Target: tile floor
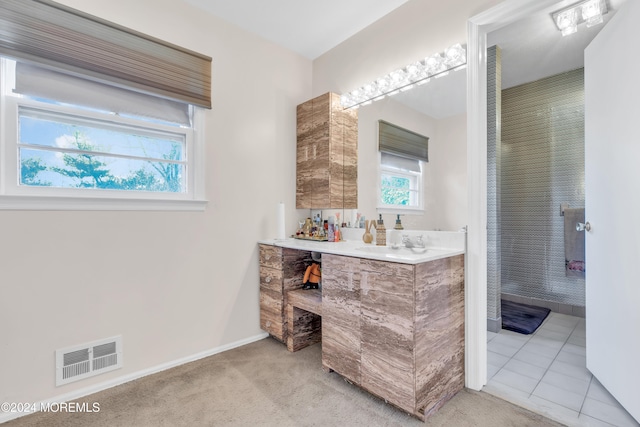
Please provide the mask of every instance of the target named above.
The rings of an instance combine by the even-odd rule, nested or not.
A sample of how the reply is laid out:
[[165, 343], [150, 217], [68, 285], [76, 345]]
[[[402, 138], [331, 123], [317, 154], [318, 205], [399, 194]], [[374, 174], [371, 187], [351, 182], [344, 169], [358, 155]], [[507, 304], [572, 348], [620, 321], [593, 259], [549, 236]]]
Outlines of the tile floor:
[[488, 383], [483, 390], [489, 393], [544, 415], [569, 426], [636, 426], [640, 425], [629, 415], [586, 368], [585, 337], [585, 319], [552, 312], [534, 334], [526, 335], [504, 330], [499, 333], [488, 332]]

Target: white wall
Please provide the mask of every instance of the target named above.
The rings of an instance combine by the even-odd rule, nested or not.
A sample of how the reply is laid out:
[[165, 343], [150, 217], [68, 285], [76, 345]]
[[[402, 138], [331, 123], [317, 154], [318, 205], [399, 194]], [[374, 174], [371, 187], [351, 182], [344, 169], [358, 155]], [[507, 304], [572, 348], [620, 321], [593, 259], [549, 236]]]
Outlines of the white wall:
[[[213, 109], [206, 112], [206, 177], [208, 206], [205, 212], [56, 212], [0, 211], [0, 324], [4, 330], [0, 345], [0, 401], [33, 402], [65, 394], [260, 334], [257, 240], [275, 237], [277, 201], [284, 201], [288, 209], [287, 230], [295, 230], [295, 106], [311, 97], [311, 62], [180, 2], [167, 0], [60, 0], [70, 6], [213, 57]], [[55, 388], [54, 355], [55, 349], [122, 334], [124, 343], [124, 368], [94, 378]]]
[[426, 177], [429, 193], [433, 196], [431, 211], [427, 211], [426, 216], [433, 216], [434, 229], [456, 231], [467, 224], [467, 137], [466, 126], [467, 114], [463, 114], [438, 120], [436, 136], [429, 146], [430, 164], [433, 167], [429, 169]]

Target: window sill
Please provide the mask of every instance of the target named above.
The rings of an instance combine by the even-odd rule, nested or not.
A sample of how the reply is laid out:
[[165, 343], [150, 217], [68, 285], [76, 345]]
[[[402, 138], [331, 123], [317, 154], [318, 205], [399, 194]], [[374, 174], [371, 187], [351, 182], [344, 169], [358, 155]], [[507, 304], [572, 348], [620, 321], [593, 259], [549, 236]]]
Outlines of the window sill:
[[51, 196], [1, 195], [0, 200], [0, 210], [38, 210], [61, 211], [205, 211], [208, 200], [148, 199], [118, 198], [65, 197]]
[[391, 214], [414, 215], [423, 215], [425, 212], [425, 210], [420, 208], [401, 208], [381, 207], [377, 207], [377, 213], [382, 214]]

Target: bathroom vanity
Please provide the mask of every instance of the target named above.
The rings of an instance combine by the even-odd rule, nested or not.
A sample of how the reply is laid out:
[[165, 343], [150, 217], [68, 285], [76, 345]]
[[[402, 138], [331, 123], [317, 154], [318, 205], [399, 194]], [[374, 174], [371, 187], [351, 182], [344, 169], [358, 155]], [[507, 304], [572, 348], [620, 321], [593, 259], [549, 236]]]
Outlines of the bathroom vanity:
[[[464, 233], [448, 233], [457, 243], [443, 247], [430, 246], [423, 251], [367, 245], [361, 242], [313, 242], [290, 240], [260, 242], [261, 255], [274, 248], [300, 251], [305, 257], [311, 252], [322, 252], [322, 319], [321, 323], [322, 365], [325, 370], [337, 372], [351, 382], [420, 419], [424, 419], [464, 387]], [[271, 309], [261, 305], [261, 311]], [[261, 295], [263, 275], [261, 266]]]

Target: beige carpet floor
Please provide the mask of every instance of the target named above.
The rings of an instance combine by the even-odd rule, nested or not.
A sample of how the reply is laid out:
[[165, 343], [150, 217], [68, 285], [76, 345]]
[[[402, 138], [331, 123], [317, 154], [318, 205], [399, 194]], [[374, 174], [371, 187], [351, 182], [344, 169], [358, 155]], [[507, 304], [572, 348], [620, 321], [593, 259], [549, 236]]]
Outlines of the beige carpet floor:
[[[43, 426], [50, 427], [90, 426], [95, 427], [118, 426], [325, 426], [417, 426], [423, 423], [347, 382], [336, 373], [325, 373], [321, 368], [321, 344], [315, 345], [294, 353], [287, 352], [286, 347], [270, 338], [152, 375], [79, 399], [78, 402], [99, 403], [100, 411], [92, 413], [37, 413], [4, 423], [3, 427]], [[560, 426], [555, 422], [482, 392], [463, 390], [426, 421], [426, 425], [447, 427], [484, 426], [498, 427], [503, 426]]]

